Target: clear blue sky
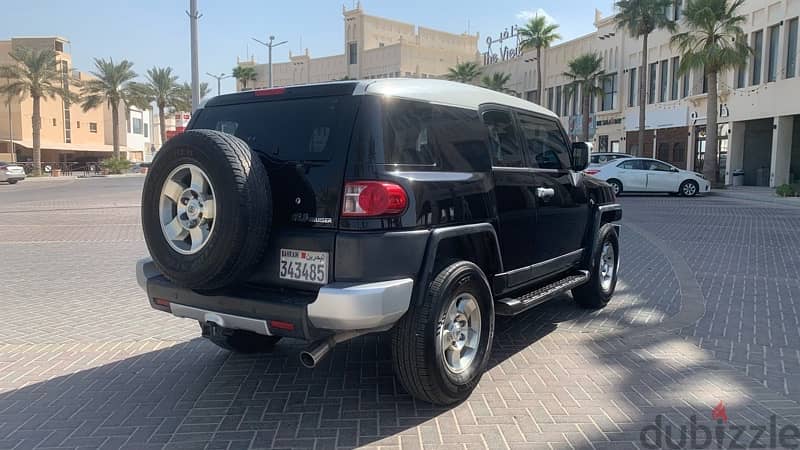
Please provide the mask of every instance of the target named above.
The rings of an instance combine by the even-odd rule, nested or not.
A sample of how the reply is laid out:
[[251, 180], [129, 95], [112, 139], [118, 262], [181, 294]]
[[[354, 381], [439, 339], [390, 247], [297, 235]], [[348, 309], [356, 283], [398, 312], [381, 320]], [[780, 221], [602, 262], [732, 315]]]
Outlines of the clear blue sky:
[[[55, 1], [49, 0], [0, 0], [0, 40], [15, 36], [58, 35], [69, 39], [74, 66], [81, 70], [92, 70], [92, 57], [111, 57], [131, 60], [140, 74], [154, 66], [172, 66], [183, 80], [189, 79], [189, 26], [186, 12], [189, 0], [149, 0], [127, 1], [92, 0]], [[204, 73], [230, 72], [238, 56], [244, 59], [249, 51], [259, 63], [266, 61], [266, 49], [251, 40], [252, 35], [264, 41], [269, 33], [290, 42], [274, 51], [274, 62], [287, 61], [289, 49], [297, 53], [306, 46], [314, 57], [343, 53], [342, 4], [353, 7], [354, 1], [341, 2], [326, 0], [198, 0], [200, 13], [200, 77], [214, 89], [216, 82]], [[609, 15], [614, 0], [562, 0], [543, 2], [524, 0], [364, 0], [362, 6], [366, 13], [456, 33], [468, 31], [481, 33], [481, 50], [487, 33], [493, 35], [511, 25], [523, 23], [524, 12], [535, 12], [541, 8], [561, 25], [561, 34], [566, 40], [592, 31], [595, 7]], [[233, 80], [224, 80], [223, 92], [234, 88]], [[279, 8], [271, 6], [278, 3], [286, 6]]]

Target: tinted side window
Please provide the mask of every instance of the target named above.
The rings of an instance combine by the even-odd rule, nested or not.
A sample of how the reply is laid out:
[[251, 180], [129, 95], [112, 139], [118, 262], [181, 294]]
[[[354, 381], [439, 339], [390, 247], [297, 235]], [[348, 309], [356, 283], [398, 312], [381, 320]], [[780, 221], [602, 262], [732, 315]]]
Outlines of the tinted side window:
[[664, 163], [657, 161], [646, 161], [646, 167], [648, 170], [657, 171], [670, 172], [672, 169], [672, 167]]
[[391, 99], [385, 101], [383, 109], [383, 128], [384, 162], [390, 164], [421, 166], [436, 166], [446, 170], [488, 170], [487, 137], [487, 129], [481, 122], [477, 112], [472, 110], [412, 101]]
[[521, 128], [527, 147], [529, 164], [535, 168], [562, 170], [569, 168], [571, 164], [566, 142], [559, 126], [554, 121], [524, 114], [519, 114]]
[[642, 170], [643, 169], [642, 162], [641, 160], [627, 160], [618, 165], [619, 168], [624, 169]]
[[483, 113], [483, 121], [488, 128], [491, 154], [493, 165], [500, 167], [523, 167], [523, 162], [522, 154], [516, 134], [513, 120], [509, 111], [491, 110]]

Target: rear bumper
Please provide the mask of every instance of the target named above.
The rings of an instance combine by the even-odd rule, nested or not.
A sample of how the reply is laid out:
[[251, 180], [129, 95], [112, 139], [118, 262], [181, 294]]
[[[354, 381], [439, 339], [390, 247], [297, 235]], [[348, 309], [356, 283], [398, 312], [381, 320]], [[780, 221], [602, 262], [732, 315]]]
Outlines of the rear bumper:
[[17, 181], [26, 179], [26, 175], [24, 173], [20, 174], [16, 173], [0, 173], [0, 181], [17, 180]]
[[267, 335], [278, 335], [313, 340], [339, 332], [378, 330], [387, 329], [403, 316], [409, 307], [414, 281], [410, 278], [362, 284], [350, 283], [332, 283], [321, 288], [318, 293], [314, 293], [282, 289], [271, 290], [245, 286], [220, 293], [203, 294], [175, 286], [158, 271], [151, 259], [147, 258], [136, 262], [137, 282], [147, 294], [151, 307], [177, 316], [205, 322], [213, 322], [226, 328], [241, 329]]

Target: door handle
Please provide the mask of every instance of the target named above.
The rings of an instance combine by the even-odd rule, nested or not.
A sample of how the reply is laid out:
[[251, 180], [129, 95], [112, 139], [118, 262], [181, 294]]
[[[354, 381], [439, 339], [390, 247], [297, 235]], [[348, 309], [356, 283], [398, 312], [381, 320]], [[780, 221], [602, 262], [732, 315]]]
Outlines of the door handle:
[[544, 188], [538, 187], [540, 188], [536, 188], [536, 196], [541, 199], [546, 199], [551, 198], [555, 196], [555, 190], [552, 188]]

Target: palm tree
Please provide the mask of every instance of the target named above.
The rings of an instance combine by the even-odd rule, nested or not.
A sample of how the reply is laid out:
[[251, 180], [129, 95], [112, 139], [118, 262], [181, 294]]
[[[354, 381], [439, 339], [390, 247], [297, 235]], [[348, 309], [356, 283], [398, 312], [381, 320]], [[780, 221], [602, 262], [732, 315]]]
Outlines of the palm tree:
[[249, 81], [255, 81], [257, 76], [256, 69], [252, 66], [237, 66], [232, 69], [232, 75], [241, 85], [243, 90], [247, 90], [247, 85]]
[[95, 58], [95, 71], [90, 72], [95, 78], [84, 82], [81, 90], [83, 111], [88, 111], [98, 107], [105, 102], [110, 106], [112, 115], [112, 127], [113, 159], [120, 159], [119, 124], [119, 108], [121, 104], [126, 108], [132, 105], [146, 109], [148, 105], [142, 98], [132, 81], [137, 75], [132, 69], [133, 63], [123, 59], [119, 64], [115, 64], [112, 57], [108, 60], [100, 58]]
[[171, 67], [162, 68], [154, 67], [147, 71], [146, 79], [146, 83], [132, 85], [134, 92], [140, 97], [148, 103], [155, 103], [158, 109], [161, 143], [166, 142], [166, 134], [165, 113], [167, 108], [174, 107], [179, 100], [180, 88], [177, 75], [173, 75]]
[[619, 11], [617, 15], [617, 28], [627, 28], [633, 38], [642, 37], [642, 57], [639, 71], [639, 129], [637, 155], [642, 154], [645, 140], [645, 126], [647, 98], [646, 93], [647, 80], [648, 42], [649, 35], [657, 29], [666, 29], [672, 31], [676, 30], [676, 24], [667, 15], [667, 11], [673, 4], [673, 0], [620, 0], [615, 3]]
[[448, 73], [444, 76], [448, 80], [464, 83], [471, 83], [480, 76], [482, 71], [478, 64], [468, 60], [467, 62], [459, 63], [454, 67], [449, 68]]
[[[172, 106], [174, 110], [184, 112], [191, 111], [192, 103], [192, 92], [191, 85], [185, 82], [182, 85], [178, 86], [174, 101]], [[210, 90], [207, 82], [201, 82], [199, 87], [200, 91], [200, 98], [201, 100], [210, 94]]]
[[545, 17], [537, 15], [529, 20], [527, 24], [519, 29], [518, 33], [521, 39], [520, 45], [523, 50], [535, 48], [536, 52], [537, 76], [537, 104], [541, 104], [543, 95], [542, 90], [542, 50], [548, 48], [555, 41], [561, 39], [561, 36], [556, 32], [559, 27], [559, 24], [548, 24]]
[[567, 87], [568, 95], [576, 95], [579, 88], [581, 93], [582, 125], [582, 140], [588, 142], [589, 138], [590, 102], [595, 96], [601, 94], [602, 90], [597, 84], [598, 79], [603, 75], [602, 64], [602, 56], [595, 53], [588, 53], [576, 57], [568, 63], [569, 71], [562, 74], [573, 81]]
[[671, 44], [681, 52], [682, 56], [679, 73], [685, 74], [694, 69], [704, 70], [708, 83], [706, 149], [703, 165], [703, 173], [712, 183], [716, 182], [718, 169], [717, 150], [718, 130], [717, 126], [718, 110], [718, 73], [743, 66], [746, 62], [752, 50], [749, 46], [741, 25], [746, 22], [746, 17], [737, 13], [745, 0], [689, 0], [684, 15], [684, 22], [687, 30], [672, 37]]
[[7, 78], [7, 84], [0, 86], [0, 92], [9, 98], [14, 97], [24, 98], [29, 95], [32, 99], [32, 131], [34, 170], [35, 175], [41, 175], [41, 98], [52, 99], [59, 97], [68, 102], [77, 100], [77, 96], [63, 89], [62, 79], [63, 75], [59, 67], [60, 62], [56, 58], [56, 53], [50, 49], [37, 50], [17, 46], [9, 55], [15, 63], [0, 66], [0, 77]]
[[516, 93], [512, 90], [507, 88], [506, 85], [511, 79], [511, 74], [501, 72], [497, 72], [490, 75], [484, 75], [481, 79], [481, 83], [483, 87], [496, 91], [506, 93]]

